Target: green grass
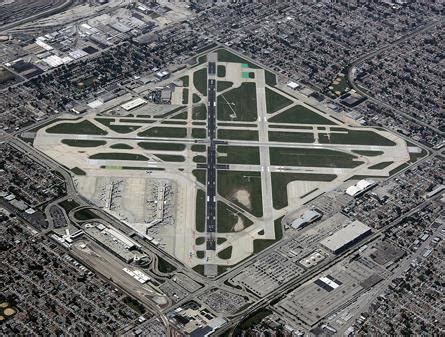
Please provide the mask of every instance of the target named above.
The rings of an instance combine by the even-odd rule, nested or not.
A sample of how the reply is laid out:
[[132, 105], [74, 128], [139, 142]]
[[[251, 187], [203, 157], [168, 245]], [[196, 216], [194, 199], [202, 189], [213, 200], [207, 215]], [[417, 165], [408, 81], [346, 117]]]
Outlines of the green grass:
[[187, 104], [188, 104], [189, 99], [188, 95], [189, 97], [189, 89], [185, 88], [183, 88], [182, 95], [182, 104], [186, 105]]
[[220, 245], [224, 243], [226, 240], [227, 242], [227, 239], [222, 237], [218, 238], [217, 239], [217, 244]]
[[267, 309], [261, 309], [250, 315], [245, 319], [239, 323], [239, 324], [235, 329], [233, 334], [231, 335], [236, 336], [240, 335], [239, 336], [243, 335], [242, 331], [248, 330], [252, 327], [257, 325], [266, 317], [272, 314], [273, 313], [271, 310]]
[[198, 65], [202, 64], [206, 62], [207, 62], [207, 55], [203, 55], [199, 57], [198, 56], [197, 61]]
[[244, 140], [259, 140], [258, 131], [250, 130], [243, 130], [223, 129], [218, 129], [217, 131], [217, 135], [219, 139], [223, 139]]
[[225, 77], [226, 75], [226, 67], [223, 65], [218, 65], [217, 68], [217, 76], [220, 77]]
[[205, 256], [205, 251], [197, 251], [196, 254], [197, 257], [201, 259], [203, 259]]
[[196, 202], [196, 230], [199, 232], [205, 232], [206, 218], [205, 219], [206, 205], [206, 194], [203, 190], [199, 190], [197, 191]]
[[275, 236], [275, 240], [269, 240], [255, 239], [253, 242], [253, 251], [255, 254], [258, 253], [267, 248], [271, 245], [282, 239], [283, 235], [283, 229], [281, 223], [281, 221], [283, 217], [280, 218], [275, 220], [274, 223]]
[[110, 148], [115, 149], [133, 149], [133, 147], [127, 144], [121, 143], [117, 143], [119, 144], [114, 144], [110, 146]]
[[193, 77], [193, 83], [195, 87], [203, 96], [207, 96], [207, 68], [203, 68], [199, 70], [194, 72]]
[[367, 168], [372, 169], [383, 169], [390, 165], [394, 163], [395, 162], [389, 161], [385, 162], [382, 162], [369, 167]]
[[206, 129], [198, 128], [193, 128], [192, 131], [192, 137], [194, 138], [198, 138], [202, 139], [207, 137], [207, 131]]
[[291, 100], [276, 92], [268, 88], [266, 88], [266, 99], [267, 113], [271, 114], [272, 113], [276, 112], [292, 104], [292, 100]]
[[392, 146], [396, 145], [394, 142], [388, 139], [373, 131], [365, 130], [348, 130], [348, 133], [341, 133], [319, 134], [319, 142], [323, 144], [337, 144], [360, 145], [371, 145], [388, 146]]
[[218, 62], [227, 62], [236, 63], [247, 64], [249, 68], [255, 69], [259, 69], [260, 67], [253, 63], [248, 61], [245, 59], [225, 49], [218, 49], [217, 52], [218, 58]]
[[206, 170], [204, 169], [196, 169], [192, 171], [193, 175], [196, 177], [197, 181], [204, 185], [206, 185]]
[[260, 156], [258, 147], [244, 146], [232, 146], [218, 145], [218, 155], [217, 162], [225, 164], [245, 164], [260, 165]]
[[156, 137], [177, 138], [182, 138], [186, 137], [187, 133], [187, 129], [185, 128], [163, 127], [153, 127], [142, 132], [138, 133], [138, 136], [143, 137]]
[[142, 303], [135, 299], [129, 296], [126, 296], [123, 298], [123, 302], [129, 307], [139, 314], [143, 315], [146, 311], [146, 310]]
[[271, 131], [273, 132], [269, 132], [269, 141], [285, 142], [294, 143], [314, 143], [315, 139], [313, 133], [305, 132], [282, 132], [284, 131], [277, 132]]
[[217, 81], [217, 91], [220, 92], [230, 88], [233, 86], [233, 82], [227, 81]]
[[230, 233], [235, 232], [235, 227], [240, 218], [243, 223], [243, 228], [247, 228], [254, 223], [251, 221], [242, 214], [226, 204], [222, 202], [217, 202], [217, 229], [218, 233]]
[[178, 79], [181, 80], [183, 82], [183, 86], [185, 87], [189, 87], [189, 76], [187, 75], [185, 76], [184, 76]]
[[171, 264], [160, 256], [157, 256], [158, 262], [158, 270], [163, 273], [171, 273], [175, 271], [176, 271], [176, 267]]
[[296, 125], [287, 125], [273, 124], [275, 125], [269, 124], [269, 128], [287, 129], [291, 129], [308, 130], [313, 130], [313, 128], [312, 126]]
[[150, 124], [155, 122], [155, 120], [145, 119], [134, 119], [122, 118], [121, 117], [120, 122], [125, 123], [133, 123], [141, 125], [142, 124]]
[[155, 154], [158, 158], [164, 161], [171, 162], [184, 162], [185, 160], [185, 158], [184, 157], [179, 155], [161, 154]]
[[61, 123], [48, 128], [46, 131], [47, 133], [64, 134], [72, 134], [93, 135], [106, 135], [109, 133], [101, 129], [89, 121], [84, 119], [83, 121], [75, 123]]
[[67, 214], [73, 209], [80, 206], [76, 201], [67, 199], [63, 201], [58, 204], [64, 209]]
[[194, 156], [193, 158], [193, 162], [198, 163], [206, 163], [207, 159], [206, 156], [198, 155], [199, 156]]
[[182, 112], [177, 114], [171, 117], [171, 119], [179, 120], [183, 120], [187, 119], [188, 115], [188, 111], [184, 111]]
[[358, 166], [364, 162], [358, 161], [353, 161], [356, 157], [350, 154], [333, 150], [323, 149], [290, 148], [270, 147], [270, 160], [272, 165], [289, 166], [325, 167], [338, 168], [353, 168]]
[[82, 176], [86, 175], [86, 172], [79, 168], [79, 167], [75, 167], [70, 170], [76, 175]]
[[185, 144], [171, 143], [161, 143], [145, 142], [141, 142], [137, 144], [142, 148], [146, 150], [156, 150], [177, 151], [182, 151], [186, 148]]
[[218, 257], [226, 260], [231, 258], [232, 252], [232, 246], [230, 246], [226, 248], [225, 249], [218, 253]]
[[200, 102], [201, 100], [200, 96], [194, 93], [192, 96], [192, 101], [194, 104]]
[[98, 218], [97, 214], [88, 209], [81, 209], [83, 210], [76, 211], [74, 214], [74, 216], [77, 220], [84, 221], [90, 220]]
[[206, 120], [207, 116], [207, 109], [205, 104], [199, 104], [198, 106], [194, 106], [192, 109], [192, 119], [195, 120]]
[[201, 245], [205, 243], [205, 241], [206, 241], [204, 237], [198, 237], [197, 239], [196, 237], [195, 244], [197, 245]]
[[276, 115], [269, 119], [269, 123], [280, 123], [303, 124], [316, 124], [335, 125], [336, 123], [324, 117], [318, 113], [301, 105], [296, 105]]
[[336, 175], [326, 174], [297, 173], [271, 172], [272, 187], [272, 191], [273, 203], [274, 208], [278, 210], [284, 207], [288, 206], [287, 187], [288, 184], [293, 181], [312, 181], [329, 182], [333, 180], [337, 177]]
[[217, 114], [218, 120], [226, 120], [249, 121], [257, 121], [257, 111], [256, 88], [255, 83], [243, 83], [240, 87], [232, 89], [225, 93], [217, 97]]
[[148, 158], [143, 155], [139, 154], [127, 153], [122, 153], [118, 152], [114, 153], [110, 153], [98, 153], [93, 155], [88, 158], [92, 159], [111, 160], [119, 160], [138, 161], [148, 161]]
[[106, 141], [96, 140], [90, 140], [72, 139], [64, 139], [63, 138], [62, 143], [73, 147], [96, 147], [101, 146], [106, 144]]
[[272, 86], [270, 87], [276, 86], [277, 82], [276, 77], [276, 75], [269, 71], [265, 70], [265, 81], [267, 85]]
[[[262, 201], [261, 176], [259, 172], [226, 171], [219, 171], [217, 178], [217, 189], [219, 194], [223, 197], [233, 202], [233, 203], [259, 217], [263, 216]], [[251, 206], [247, 207], [235, 199], [235, 193], [239, 190], [246, 190], [250, 196]]]
[[206, 145], [198, 144], [194, 144], [191, 146], [191, 150], [195, 152], [205, 152], [206, 150]]
[[370, 157], [377, 156], [384, 154], [384, 152], [382, 151], [364, 150], [352, 150], [352, 153], [358, 154], [359, 155], [366, 156]]
[[124, 134], [132, 132], [140, 128], [140, 126], [136, 125], [112, 125], [112, 123], [116, 121], [115, 120], [114, 118], [95, 118], [95, 120], [106, 126], [111, 129], [111, 130], [121, 134]]

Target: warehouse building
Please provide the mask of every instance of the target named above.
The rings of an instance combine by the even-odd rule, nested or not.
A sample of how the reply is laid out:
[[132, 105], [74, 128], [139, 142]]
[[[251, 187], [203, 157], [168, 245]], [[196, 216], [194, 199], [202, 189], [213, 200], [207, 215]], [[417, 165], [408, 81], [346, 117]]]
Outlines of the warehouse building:
[[375, 186], [376, 186], [376, 182], [375, 182], [371, 180], [367, 180], [363, 179], [358, 182], [354, 185], [347, 188], [345, 193], [353, 197], [357, 197], [361, 195]]
[[307, 225], [312, 223], [318, 220], [322, 217], [321, 213], [315, 210], [306, 210], [300, 217], [296, 219], [291, 223], [291, 227], [295, 229], [300, 229], [306, 226]]
[[371, 233], [371, 228], [359, 221], [355, 221], [347, 226], [339, 230], [332, 235], [326, 238], [319, 243], [333, 253], [337, 254], [361, 240], [363, 238]]

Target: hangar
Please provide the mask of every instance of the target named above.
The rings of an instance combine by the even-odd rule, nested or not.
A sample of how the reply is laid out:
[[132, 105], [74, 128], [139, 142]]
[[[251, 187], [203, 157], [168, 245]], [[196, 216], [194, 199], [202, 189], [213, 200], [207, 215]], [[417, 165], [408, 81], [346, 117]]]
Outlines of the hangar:
[[324, 239], [319, 243], [330, 251], [336, 254], [340, 252], [349, 247], [360, 240], [367, 235], [371, 233], [371, 228], [361, 222], [356, 220], [350, 224], [343, 228], [339, 230], [330, 236]]

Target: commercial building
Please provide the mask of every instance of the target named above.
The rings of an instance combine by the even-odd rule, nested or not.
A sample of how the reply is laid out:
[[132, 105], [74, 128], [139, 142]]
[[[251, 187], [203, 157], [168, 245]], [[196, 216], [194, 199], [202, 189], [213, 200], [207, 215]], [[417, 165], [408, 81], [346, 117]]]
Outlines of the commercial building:
[[359, 221], [355, 221], [339, 230], [332, 235], [324, 239], [319, 243], [330, 251], [336, 254], [351, 246], [366, 236], [371, 233], [371, 228]]

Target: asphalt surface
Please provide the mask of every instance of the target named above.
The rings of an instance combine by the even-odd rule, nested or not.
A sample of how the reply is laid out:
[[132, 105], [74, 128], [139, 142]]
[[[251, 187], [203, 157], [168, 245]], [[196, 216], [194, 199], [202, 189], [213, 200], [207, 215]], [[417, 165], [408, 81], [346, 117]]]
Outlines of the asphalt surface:
[[[216, 145], [215, 141], [216, 135], [216, 83], [214, 79], [208, 79], [208, 131], [209, 145], [207, 149], [207, 182], [206, 193], [207, 197], [206, 206], [206, 227], [207, 233], [216, 233], [216, 204], [215, 200], [216, 192]], [[215, 250], [216, 247], [214, 237], [208, 234], [207, 241], [207, 250]], [[208, 74], [215, 74], [215, 62], [209, 62], [208, 69]]]

